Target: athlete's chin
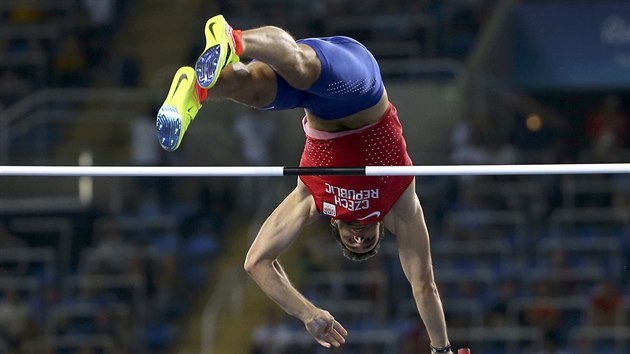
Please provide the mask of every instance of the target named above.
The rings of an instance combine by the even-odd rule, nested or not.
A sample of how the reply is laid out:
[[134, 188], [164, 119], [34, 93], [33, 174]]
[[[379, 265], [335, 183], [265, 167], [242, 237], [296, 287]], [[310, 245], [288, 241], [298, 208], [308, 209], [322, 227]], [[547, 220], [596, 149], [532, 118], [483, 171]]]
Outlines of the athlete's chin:
[[373, 247], [362, 249], [354, 249], [351, 251], [357, 254], [365, 254], [373, 251], [376, 246], [376, 244], [372, 246]]

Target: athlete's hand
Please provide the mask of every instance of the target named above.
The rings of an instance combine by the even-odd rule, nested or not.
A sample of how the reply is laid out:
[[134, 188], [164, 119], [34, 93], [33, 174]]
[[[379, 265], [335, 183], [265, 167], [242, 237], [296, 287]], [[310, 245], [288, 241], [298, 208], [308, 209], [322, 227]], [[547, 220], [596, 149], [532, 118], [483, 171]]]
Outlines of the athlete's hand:
[[317, 309], [313, 316], [305, 321], [304, 323], [307, 330], [315, 339], [319, 344], [327, 348], [333, 347], [340, 347], [345, 341], [345, 337], [348, 333], [346, 329], [338, 322], [334, 318], [328, 311]]

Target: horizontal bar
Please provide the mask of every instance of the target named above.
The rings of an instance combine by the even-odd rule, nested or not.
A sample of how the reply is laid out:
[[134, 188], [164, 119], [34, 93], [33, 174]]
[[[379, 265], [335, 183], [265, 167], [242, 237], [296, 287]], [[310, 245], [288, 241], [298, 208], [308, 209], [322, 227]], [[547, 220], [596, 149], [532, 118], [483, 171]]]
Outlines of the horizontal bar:
[[232, 176], [277, 176], [300, 175], [355, 175], [378, 176], [427, 176], [490, 175], [538, 175], [561, 174], [625, 174], [630, 173], [630, 163], [614, 163], [612, 164], [539, 164], [517, 165], [443, 165], [421, 166], [378, 166], [356, 167], [294, 167], [272, 166], [172, 166], [165, 167], [159, 166], [0, 166], [0, 176], [126, 176], [130, 177], [147, 176], [174, 177], [209, 177]]
[[575, 174], [625, 174], [630, 173], [630, 163], [603, 163], [599, 164], [535, 164], [513, 165], [446, 165], [424, 166], [366, 166], [366, 176], [403, 176], [407, 175], [420, 176], [450, 176], [473, 175], [552, 175]]
[[68, 176], [72, 177], [87, 176], [92, 176], [96, 177], [100, 176], [153, 177], [210, 177], [233, 176], [283, 176], [283, 167], [279, 166], [215, 166], [211, 167], [195, 166], [181, 166], [177, 167], [173, 166], [164, 167], [160, 166], [0, 166], [0, 176]]

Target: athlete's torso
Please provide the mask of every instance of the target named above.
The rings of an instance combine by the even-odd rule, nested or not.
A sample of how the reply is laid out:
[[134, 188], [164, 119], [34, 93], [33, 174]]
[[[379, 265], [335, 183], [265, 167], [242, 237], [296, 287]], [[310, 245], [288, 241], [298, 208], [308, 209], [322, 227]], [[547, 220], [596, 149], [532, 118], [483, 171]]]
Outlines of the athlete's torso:
[[[402, 127], [398, 119], [396, 109], [393, 105], [388, 104], [388, 108], [377, 121], [358, 129], [333, 132], [328, 132], [314, 129], [308, 122], [308, 117], [304, 118], [303, 124], [307, 139], [300, 164], [304, 167], [328, 167], [385, 166], [408, 165], [412, 164], [406, 150], [406, 143], [402, 134]], [[358, 221], [362, 223], [380, 222], [393, 206], [412, 180], [413, 176], [300, 176], [301, 180], [311, 192], [318, 211], [322, 214], [346, 221]]]

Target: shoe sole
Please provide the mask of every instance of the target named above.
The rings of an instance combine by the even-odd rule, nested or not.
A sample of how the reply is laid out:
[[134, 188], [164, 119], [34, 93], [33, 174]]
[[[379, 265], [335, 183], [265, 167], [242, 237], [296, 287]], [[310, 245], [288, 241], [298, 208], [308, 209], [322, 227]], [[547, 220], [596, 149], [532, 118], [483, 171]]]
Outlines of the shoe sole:
[[195, 69], [197, 76], [197, 80], [200, 86], [204, 88], [209, 88], [213, 86], [219, 73], [218, 67], [221, 56], [221, 49], [219, 44], [212, 46], [206, 50], [202, 54], [198, 59], [195, 65]]
[[167, 151], [173, 151], [177, 149], [180, 138], [180, 133], [182, 125], [181, 117], [174, 106], [168, 105], [163, 105], [157, 114], [156, 125], [159, 142], [163, 149]]

